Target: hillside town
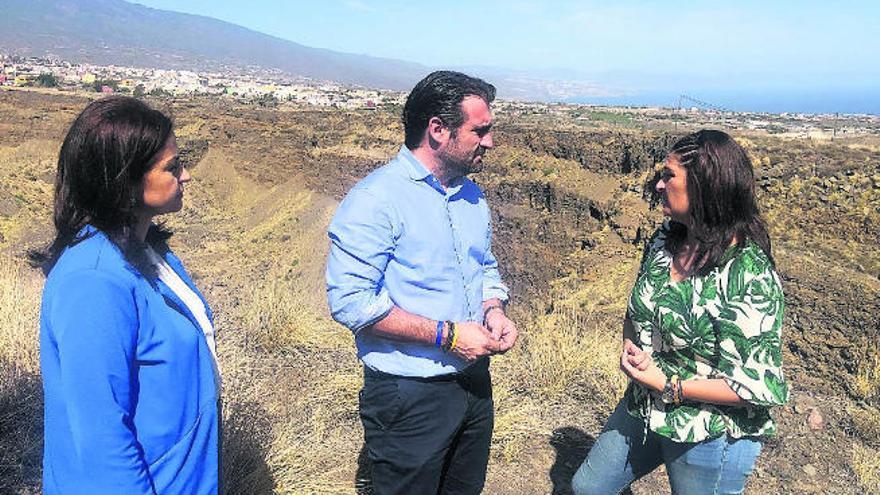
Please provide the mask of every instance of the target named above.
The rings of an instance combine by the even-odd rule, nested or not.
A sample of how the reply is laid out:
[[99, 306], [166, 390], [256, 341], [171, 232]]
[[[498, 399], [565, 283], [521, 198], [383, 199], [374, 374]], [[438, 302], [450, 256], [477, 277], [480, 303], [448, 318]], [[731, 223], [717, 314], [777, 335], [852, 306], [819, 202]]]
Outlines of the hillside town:
[[[360, 109], [373, 110], [386, 105], [403, 105], [406, 95], [402, 92], [353, 86], [293, 76], [278, 70], [255, 68], [246, 69], [229, 68], [221, 72], [207, 72], [83, 64], [49, 58], [25, 57], [0, 52], [0, 87], [49, 87], [64, 91], [81, 91], [160, 96], [213, 96], [251, 102], [264, 106], [293, 105], [308, 105], [351, 110]], [[786, 137], [803, 138], [820, 141], [871, 134], [880, 136], [880, 116], [864, 114], [829, 114], [738, 112], [724, 110], [683, 96], [676, 107], [609, 106], [500, 100], [495, 105], [497, 110], [514, 114], [534, 114], [555, 115], [593, 123], [602, 121], [641, 126], [700, 125], [731, 129], [761, 131]]]
[[60, 90], [82, 90], [106, 93], [127, 93], [135, 95], [178, 96], [219, 96], [251, 101], [272, 106], [285, 102], [348, 109], [374, 109], [381, 105], [402, 104], [404, 95], [400, 92], [348, 86], [293, 77], [277, 71], [258, 69], [247, 71], [230, 69], [222, 73], [197, 72], [186, 70], [173, 70], [80, 64], [59, 60], [31, 57], [22, 57], [0, 53], [0, 86], [27, 87], [31, 86], [54, 87]]

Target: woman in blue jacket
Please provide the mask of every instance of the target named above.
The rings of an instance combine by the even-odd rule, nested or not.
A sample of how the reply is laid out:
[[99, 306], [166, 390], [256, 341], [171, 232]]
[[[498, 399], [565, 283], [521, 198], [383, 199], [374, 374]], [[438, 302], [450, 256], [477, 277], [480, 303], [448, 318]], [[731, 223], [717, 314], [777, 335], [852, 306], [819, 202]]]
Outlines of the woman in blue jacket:
[[43, 490], [47, 494], [211, 494], [219, 492], [219, 382], [211, 311], [176, 256], [167, 248], [168, 231], [152, 223], [155, 216], [181, 210], [184, 186], [191, 177], [178, 158], [178, 148], [170, 119], [138, 100], [126, 97], [112, 97], [92, 102], [74, 121], [63, 143], [58, 162], [54, 206], [55, 240], [41, 257], [47, 276], [41, 310], [41, 364], [45, 397], [45, 426]]

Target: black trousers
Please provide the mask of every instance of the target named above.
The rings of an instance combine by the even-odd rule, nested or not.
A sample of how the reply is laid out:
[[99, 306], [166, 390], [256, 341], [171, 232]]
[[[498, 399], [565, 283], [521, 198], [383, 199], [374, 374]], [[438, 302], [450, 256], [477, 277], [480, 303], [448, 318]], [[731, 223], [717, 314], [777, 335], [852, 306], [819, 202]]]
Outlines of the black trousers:
[[364, 386], [360, 393], [360, 414], [364, 428], [367, 453], [372, 462], [372, 482], [375, 495], [398, 494], [415, 495], [428, 494], [479, 494], [484, 484], [494, 421], [494, 412], [488, 359], [482, 359], [460, 374], [427, 379], [400, 377], [386, 374], [365, 368]]

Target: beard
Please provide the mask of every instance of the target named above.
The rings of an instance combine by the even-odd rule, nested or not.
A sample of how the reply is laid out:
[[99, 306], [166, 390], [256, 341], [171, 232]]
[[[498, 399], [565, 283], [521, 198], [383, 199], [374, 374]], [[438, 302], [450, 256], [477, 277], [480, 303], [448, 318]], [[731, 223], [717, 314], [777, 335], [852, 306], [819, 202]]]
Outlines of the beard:
[[474, 151], [463, 150], [457, 147], [457, 143], [453, 143], [450, 149], [443, 151], [440, 156], [441, 160], [448, 171], [455, 176], [465, 176], [472, 173], [479, 173], [483, 168], [483, 159], [486, 149], [480, 146]]

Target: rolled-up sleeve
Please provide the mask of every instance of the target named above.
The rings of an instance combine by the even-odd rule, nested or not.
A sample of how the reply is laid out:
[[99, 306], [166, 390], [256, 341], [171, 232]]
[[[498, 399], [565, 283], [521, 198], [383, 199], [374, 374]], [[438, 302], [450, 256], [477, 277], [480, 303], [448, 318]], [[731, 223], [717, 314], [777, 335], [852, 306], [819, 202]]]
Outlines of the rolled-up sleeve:
[[383, 283], [385, 269], [393, 252], [395, 241], [395, 226], [391, 206], [364, 188], [355, 188], [346, 197], [340, 205], [329, 227], [330, 249], [326, 271], [327, 295], [331, 314], [336, 321], [355, 332], [380, 320], [392, 310], [393, 303]]
[[720, 308], [715, 320], [719, 351], [718, 372], [736, 394], [745, 401], [760, 406], [778, 406], [787, 402], [789, 393], [782, 369], [781, 329], [784, 310], [784, 299], [780, 282], [774, 271], [768, 270], [747, 280], [740, 275], [730, 275], [735, 278], [727, 284], [726, 302]]
[[502, 281], [498, 267], [497, 260], [494, 255], [491, 248], [492, 244], [492, 232], [491, 227], [487, 230], [487, 249], [483, 261], [483, 301], [496, 298], [502, 301], [507, 301], [509, 296], [509, 289]]

